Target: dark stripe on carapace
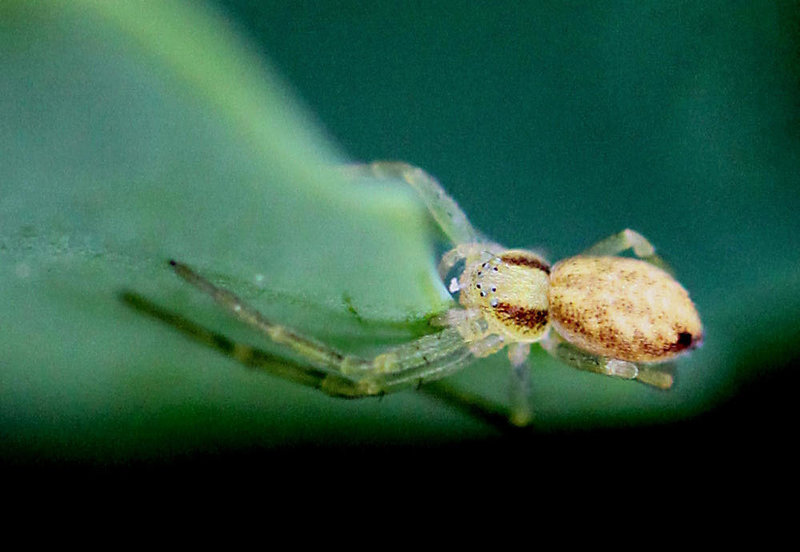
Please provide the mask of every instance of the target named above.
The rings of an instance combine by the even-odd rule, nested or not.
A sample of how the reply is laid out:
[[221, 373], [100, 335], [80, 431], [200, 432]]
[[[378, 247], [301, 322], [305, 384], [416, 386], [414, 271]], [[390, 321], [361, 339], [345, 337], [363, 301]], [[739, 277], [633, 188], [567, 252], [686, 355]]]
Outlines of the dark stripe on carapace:
[[549, 275], [550, 273], [550, 269], [549, 265], [540, 259], [535, 257], [516, 254], [502, 255], [500, 259], [504, 262], [512, 265], [525, 266], [538, 269]]
[[494, 309], [498, 314], [499, 317], [512, 322], [517, 325], [529, 328], [533, 330], [543, 327], [548, 322], [548, 310], [529, 309], [505, 303], [498, 303]]

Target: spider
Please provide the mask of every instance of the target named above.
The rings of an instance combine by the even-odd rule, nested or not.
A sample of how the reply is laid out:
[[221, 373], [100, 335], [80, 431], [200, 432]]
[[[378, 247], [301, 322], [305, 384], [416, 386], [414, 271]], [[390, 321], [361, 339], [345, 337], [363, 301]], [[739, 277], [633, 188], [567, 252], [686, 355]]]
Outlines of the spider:
[[[215, 285], [185, 264], [171, 259], [170, 264], [179, 277], [212, 297], [217, 304], [273, 341], [292, 350], [314, 369], [295, 379], [331, 395], [351, 398], [374, 396], [445, 377], [467, 365], [471, 360], [488, 356], [506, 348], [511, 365], [511, 422], [522, 427], [532, 420], [529, 373], [526, 363], [532, 343], [537, 343], [559, 361], [575, 368], [644, 383], [667, 390], [674, 381], [667, 362], [702, 343], [703, 332], [700, 318], [686, 290], [669, 273], [652, 245], [641, 235], [628, 229], [602, 240], [579, 255], [551, 265], [532, 251], [506, 248], [482, 239], [459, 207], [435, 179], [419, 168], [400, 162], [377, 162], [343, 167], [349, 175], [403, 181], [417, 192], [452, 247], [442, 258], [438, 270], [444, 281], [463, 261], [463, 270], [449, 281], [448, 291], [458, 295], [458, 305], [432, 320], [438, 331], [390, 348], [369, 359], [347, 354], [289, 328], [272, 322], [231, 292]], [[235, 357], [244, 362], [253, 352], [249, 345], [235, 344]], [[630, 249], [637, 258], [617, 256]]]

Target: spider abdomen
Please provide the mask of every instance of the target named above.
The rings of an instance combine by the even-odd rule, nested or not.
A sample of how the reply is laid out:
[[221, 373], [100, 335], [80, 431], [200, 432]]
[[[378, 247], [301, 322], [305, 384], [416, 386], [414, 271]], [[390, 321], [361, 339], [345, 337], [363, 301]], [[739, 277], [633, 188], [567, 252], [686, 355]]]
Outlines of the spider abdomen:
[[556, 331], [575, 346], [596, 355], [634, 362], [658, 362], [667, 360], [684, 351], [698, 345], [702, 338], [702, 325], [694, 305], [685, 289], [668, 273], [649, 263], [633, 258], [578, 256], [559, 262], [552, 268], [549, 293], [550, 321]]

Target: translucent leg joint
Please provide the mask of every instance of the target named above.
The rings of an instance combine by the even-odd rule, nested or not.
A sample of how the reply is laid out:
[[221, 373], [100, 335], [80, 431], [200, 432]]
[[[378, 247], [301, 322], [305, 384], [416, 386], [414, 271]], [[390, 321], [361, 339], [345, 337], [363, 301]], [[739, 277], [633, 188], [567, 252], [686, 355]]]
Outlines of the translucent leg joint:
[[670, 268], [655, 252], [655, 247], [642, 235], [630, 229], [626, 229], [622, 231], [598, 242], [583, 252], [586, 255], [596, 255], [601, 256], [608, 255], [613, 256], [618, 255], [626, 250], [631, 249], [636, 257], [665, 270], [671, 272]]
[[636, 365], [630, 362], [614, 359], [606, 361], [605, 368], [605, 372], [607, 375], [626, 379], [633, 379], [637, 378], [639, 371]]
[[360, 398], [364, 397], [382, 395], [384, 392], [380, 384], [373, 380], [366, 378], [355, 382], [332, 374], [325, 377], [320, 384], [319, 389], [330, 396], [346, 398]]
[[635, 255], [641, 258], [645, 258], [653, 256], [655, 253], [655, 248], [649, 241], [640, 234], [630, 229], [627, 229], [622, 232], [625, 236], [625, 241], [631, 245]]
[[372, 366], [372, 372], [376, 374], [386, 374], [394, 372], [398, 363], [398, 358], [396, 354], [391, 352], [389, 353], [379, 354], [373, 359]]

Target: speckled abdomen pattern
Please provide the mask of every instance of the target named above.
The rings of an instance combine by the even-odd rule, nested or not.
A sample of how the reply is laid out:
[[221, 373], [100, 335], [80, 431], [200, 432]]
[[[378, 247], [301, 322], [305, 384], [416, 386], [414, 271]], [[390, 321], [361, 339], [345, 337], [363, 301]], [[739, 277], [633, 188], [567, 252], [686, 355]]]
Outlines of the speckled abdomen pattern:
[[681, 352], [696, 346], [702, 340], [702, 325], [697, 312], [686, 290], [666, 272], [646, 262], [632, 258], [576, 256], [558, 263], [552, 268], [549, 294], [550, 320], [554, 328], [573, 345], [596, 355], [634, 362], [656, 362], [668, 360]]

